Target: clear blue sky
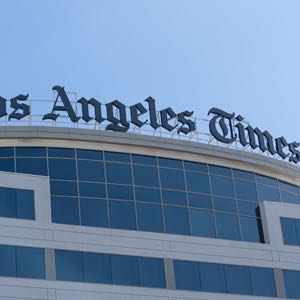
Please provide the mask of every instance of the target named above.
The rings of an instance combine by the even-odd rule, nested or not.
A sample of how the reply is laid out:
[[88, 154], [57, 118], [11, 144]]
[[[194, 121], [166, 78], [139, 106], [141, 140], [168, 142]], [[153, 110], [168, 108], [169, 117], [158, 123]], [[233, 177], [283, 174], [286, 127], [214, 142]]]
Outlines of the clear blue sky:
[[0, 0], [0, 35], [1, 39], [0, 54], [0, 96], [10, 98], [20, 93], [29, 93], [32, 99], [52, 99], [52, 85], [64, 85], [68, 91], [76, 91], [79, 96], [92, 97], [104, 102], [117, 99], [127, 104], [133, 104], [144, 99], [150, 95], [158, 101], [159, 109], [171, 105], [177, 112], [187, 109], [195, 111], [195, 115], [205, 117], [210, 107], [216, 106], [227, 111], [240, 113], [255, 126], [268, 130], [276, 136], [283, 135], [290, 140], [300, 140], [299, 126], [300, 90], [300, 0], [97, 0]]

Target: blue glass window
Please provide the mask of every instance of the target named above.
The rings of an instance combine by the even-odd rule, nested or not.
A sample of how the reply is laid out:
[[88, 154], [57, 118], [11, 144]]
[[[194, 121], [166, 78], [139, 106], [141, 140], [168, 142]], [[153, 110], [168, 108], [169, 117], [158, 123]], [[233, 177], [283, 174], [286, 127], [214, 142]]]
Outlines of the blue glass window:
[[226, 176], [230, 177], [232, 176], [232, 172], [230, 168], [224, 167], [213, 165], [209, 165], [209, 170], [211, 174]]
[[240, 237], [239, 224], [237, 215], [233, 214], [219, 212], [215, 212], [215, 216], [217, 232], [217, 237], [219, 238], [233, 240], [238, 240], [242, 239]]
[[202, 283], [203, 287], [203, 291], [221, 293], [226, 293], [227, 291], [226, 280], [225, 276], [224, 265], [220, 264], [208, 263], [199, 263], [200, 273]]
[[293, 185], [282, 181], [278, 181], [279, 188], [283, 190], [287, 191], [291, 193], [299, 194], [299, 190], [298, 186]]
[[105, 254], [91, 253], [87, 252], [83, 252], [83, 268], [84, 280], [85, 282], [111, 284], [112, 282], [112, 276], [111, 259], [110, 255]]
[[227, 212], [231, 212], [235, 213], [237, 212], [236, 201], [235, 199], [219, 197], [213, 197], [214, 207], [215, 210], [223, 211]]
[[64, 181], [60, 181], [52, 180], [51, 179], [50, 184], [51, 195], [71, 196], [77, 196], [78, 194], [77, 184], [76, 182]]
[[110, 226], [112, 228], [121, 229], [136, 230], [136, 216], [135, 207], [134, 203], [125, 201], [122, 201], [110, 200], [109, 203]]
[[138, 257], [138, 261], [139, 265], [140, 285], [144, 287], [148, 287], [165, 288], [166, 286], [165, 278], [164, 265], [163, 259], [155, 258]]
[[129, 200], [133, 201], [134, 199], [134, 195], [133, 188], [132, 186], [120, 185], [108, 184], [107, 186], [108, 198], [113, 199], [118, 199]]
[[13, 158], [9, 159], [11, 158], [0, 158], [0, 171], [13, 172], [15, 171], [14, 160]]
[[79, 192], [81, 197], [89, 197], [100, 198], [104, 198], [106, 197], [106, 193], [105, 184], [97, 183], [91, 183], [83, 182], [79, 182]]
[[76, 180], [76, 165], [75, 160], [71, 159], [49, 159], [49, 174], [51, 178], [51, 179], [72, 180]]
[[296, 219], [291, 218], [287, 218], [281, 217], [280, 219], [281, 223], [282, 233], [284, 244], [289, 245], [299, 245], [299, 233], [297, 229], [298, 229], [296, 225]]
[[192, 209], [190, 209], [190, 218], [192, 235], [194, 236], [209, 237], [214, 238], [216, 237], [215, 228], [215, 224], [213, 212], [208, 210]]
[[190, 227], [189, 220], [188, 209], [184, 207], [180, 207], [167, 205], [164, 205], [163, 209], [164, 213], [165, 227], [167, 233], [178, 234], [186, 235], [190, 235]]
[[16, 172], [19, 173], [24, 173], [28, 174], [41, 175], [45, 176], [48, 175], [47, 168], [47, 162], [45, 158], [16, 158]]
[[112, 274], [113, 282], [114, 284], [139, 286], [140, 281], [139, 280], [139, 274], [138, 261], [137, 257], [131, 256], [111, 255], [112, 269]]
[[225, 265], [225, 273], [227, 281], [227, 289], [229, 293], [238, 294], [246, 294], [251, 295], [252, 293], [251, 282], [249, 268], [244, 266], [232, 265]]
[[51, 203], [52, 221], [55, 223], [66, 224], [79, 225], [79, 211], [78, 200], [77, 198], [69, 197], [51, 197]]
[[182, 170], [160, 168], [160, 173], [161, 187], [165, 189], [185, 190], [185, 184], [183, 172]]
[[259, 184], [257, 184], [257, 188], [258, 192], [259, 201], [266, 201], [279, 202], [280, 200], [279, 194], [279, 190], [266, 186]]
[[199, 193], [210, 194], [211, 190], [210, 189], [209, 179], [208, 174], [191, 172], [185, 172], [186, 179], [187, 189], [189, 192], [195, 192]]
[[130, 154], [125, 153], [113, 152], [106, 152], [108, 151], [104, 152], [106, 162], [107, 161], [123, 162], [130, 163]]
[[300, 200], [299, 195], [295, 194], [280, 190], [281, 201], [284, 203], [289, 203], [300, 204]]
[[181, 160], [165, 158], [160, 158], [159, 156], [158, 161], [158, 163], [160, 167], [173, 168], [178, 169], [182, 169], [183, 165], [182, 166], [182, 162]]
[[175, 260], [173, 261], [175, 278], [176, 285], [176, 289], [188, 290], [201, 291], [202, 289], [199, 270], [197, 262]]
[[232, 169], [233, 177], [246, 180], [254, 181], [255, 179], [254, 173], [241, 170], [239, 170], [233, 169], [233, 171]]
[[300, 299], [300, 291], [299, 287], [300, 277], [300, 271], [290, 270], [283, 270], [283, 276], [285, 288], [285, 290], [287, 298], [298, 299]]
[[213, 195], [229, 197], [234, 198], [235, 195], [234, 194], [233, 182], [231, 178], [224, 177], [211, 175], [211, 179], [212, 191]]
[[269, 268], [253, 267], [249, 267], [251, 280], [252, 287], [253, 291], [253, 295], [271, 297], [277, 297], [277, 293], [275, 284], [275, 280], [274, 276], [273, 269]]
[[71, 281], [83, 281], [83, 263], [82, 252], [77, 251], [63, 250], [55, 250], [56, 273], [56, 279], [58, 280]]
[[158, 169], [156, 167], [133, 165], [133, 167], [134, 181], [135, 185], [141, 186], [158, 187], [159, 185], [158, 173]]
[[263, 234], [261, 220], [253, 217], [243, 216], [239, 216], [240, 220], [241, 232], [242, 240], [246, 241], [255, 242], [259, 243], [259, 242], [263, 243]]
[[236, 197], [239, 199], [247, 200], [253, 202], [258, 202], [257, 194], [256, 190], [256, 186], [254, 182], [246, 181], [237, 179], [236, 178], [234, 182], [235, 184]]
[[63, 148], [48, 148], [48, 156], [51, 157], [69, 158], [75, 158], [75, 149]]
[[186, 192], [167, 190], [162, 190], [162, 199], [164, 204], [171, 204], [185, 206], [187, 205]]
[[239, 214], [247, 215], [256, 217], [260, 217], [260, 213], [258, 203], [254, 203], [246, 201], [239, 201], [238, 199], [237, 203], [238, 209]]
[[77, 154], [77, 158], [80, 159], [98, 160], [103, 160], [103, 153], [102, 151], [92, 150], [78, 149], [76, 150]]
[[212, 209], [212, 198], [210, 195], [198, 194], [192, 193], [188, 193], [189, 206], [193, 207], [209, 209]]
[[278, 185], [277, 179], [275, 179], [265, 176], [257, 174], [256, 175], [256, 182], [259, 183], [266, 185], [273, 186], [271, 187], [276, 187], [277, 189]]
[[46, 155], [46, 148], [42, 147], [16, 147], [16, 156], [19, 157], [45, 157]]
[[133, 164], [151, 165], [155, 166], [157, 165], [157, 161], [156, 157], [142, 155], [132, 154], [132, 160]]
[[164, 232], [162, 209], [161, 205], [157, 204], [139, 203], [136, 204], [137, 213], [138, 225], [138, 229], [142, 231], [163, 232]]
[[131, 185], [132, 183], [132, 177], [131, 166], [130, 164], [120, 163], [106, 163], [106, 170], [107, 182], [112, 183], [126, 184]]
[[1, 264], [0, 272], [0, 276], [10, 276], [14, 277], [17, 275], [16, 272], [17, 269], [16, 264], [16, 258], [15, 247], [13, 246], [4, 245], [0, 245], [0, 266]]
[[204, 173], [208, 173], [208, 168], [207, 164], [200, 163], [187, 161], [184, 161], [184, 169], [188, 171], [200, 172]]
[[0, 157], [13, 157], [14, 155], [14, 148], [12, 147], [0, 147]]
[[108, 215], [107, 200], [97, 199], [80, 198], [80, 207], [81, 225], [99, 227], [108, 227]]
[[136, 201], [149, 202], [157, 203], [161, 203], [161, 194], [159, 189], [152, 188], [148, 188], [136, 187], [135, 190], [135, 195]]
[[32, 278], [45, 279], [45, 253], [44, 249], [40, 248], [24, 247], [16, 247], [17, 270], [17, 277]]
[[81, 181], [103, 182], [105, 181], [104, 178], [104, 167], [103, 162], [92, 161], [84, 160], [79, 160], [77, 161], [78, 171], [78, 180]]

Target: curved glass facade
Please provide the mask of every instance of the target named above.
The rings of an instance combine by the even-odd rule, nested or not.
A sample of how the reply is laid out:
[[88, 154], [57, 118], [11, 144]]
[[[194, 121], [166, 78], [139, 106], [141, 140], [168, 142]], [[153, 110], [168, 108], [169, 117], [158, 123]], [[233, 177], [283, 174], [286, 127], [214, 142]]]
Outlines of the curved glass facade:
[[124, 153], [96, 151], [92, 150], [37, 147], [6, 147], [0, 149], [0, 171], [6, 171], [50, 176], [51, 188], [52, 221], [57, 223], [156, 232], [256, 242], [264, 242], [260, 214], [258, 204], [262, 201], [274, 201], [300, 204], [299, 187], [278, 180], [253, 173], [224, 167], [173, 159]]

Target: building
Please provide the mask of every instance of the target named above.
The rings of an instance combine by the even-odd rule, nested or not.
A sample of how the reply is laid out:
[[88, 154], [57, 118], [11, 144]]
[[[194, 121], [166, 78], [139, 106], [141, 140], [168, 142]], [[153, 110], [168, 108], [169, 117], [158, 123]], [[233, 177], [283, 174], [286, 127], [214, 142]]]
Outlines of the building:
[[213, 145], [136, 134], [66, 128], [23, 126], [1, 128], [0, 135], [0, 299], [15, 300], [43, 299], [52, 300], [100, 300], [123, 300], [262, 299], [300, 299], [300, 246], [300, 174], [300, 169], [295, 165], [257, 154]]

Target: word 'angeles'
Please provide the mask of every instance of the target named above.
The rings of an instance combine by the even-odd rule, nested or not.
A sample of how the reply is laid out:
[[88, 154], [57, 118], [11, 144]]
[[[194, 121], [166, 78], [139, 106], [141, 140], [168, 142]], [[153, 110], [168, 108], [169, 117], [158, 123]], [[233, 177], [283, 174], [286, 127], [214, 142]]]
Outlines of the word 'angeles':
[[[125, 105], [119, 101], [115, 100], [104, 105], [92, 97], [88, 100], [82, 96], [76, 103], [81, 105], [81, 116], [76, 113], [69, 98], [63, 86], [55, 86], [51, 89], [56, 92], [57, 96], [51, 112], [43, 116], [43, 120], [51, 120], [55, 121], [62, 113], [65, 118], [66, 114], [72, 122], [76, 123], [81, 119], [87, 123], [93, 120], [100, 124], [106, 120], [105, 130], [109, 130], [121, 132], [128, 132], [131, 123], [140, 128], [146, 124], [151, 126], [154, 130], [160, 127], [170, 132], [175, 130], [179, 134], [181, 133], [188, 134], [196, 131], [196, 123], [191, 118], [194, 112], [185, 110], [177, 115], [170, 106], [157, 112], [155, 101], [151, 96], [144, 100], [147, 104], [138, 103], [129, 107], [130, 115], [129, 119], [127, 115], [127, 109]], [[259, 148], [263, 153], [267, 151], [272, 155], [278, 155], [283, 159], [287, 159], [296, 164], [300, 161], [300, 153], [297, 149], [300, 145], [300, 143], [296, 142], [288, 143], [283, 136], [275, 138], [267, 131], [261, 131], [258, 127], [254, 128], [242, 122], [245, 119], [240, 115], [231, 114], [217, 108], [213, 108], [207, 113], [214, 115], [209, 122], [209, 131], [215, 139], [225, 144], [230, 144], [236, 142], [240, 143], [244, 147], [249, 146], [254, 150]], [[0, 118], [4, 116], [8, 116], [8, 120], [15, 119], [19, 120], [30, 115], [30, 106], [24, 103], [30, 95], [26, 95], [18, 95], [17, 97], [10, 99], [10, 107], [15, 110], [8, 115], [6, 107], [7, 100], [0, 96]], [[105, 106], [106, 114], [103, 114], [103, 106]], [[60, 99], [61, 104], [57, 103]]]

